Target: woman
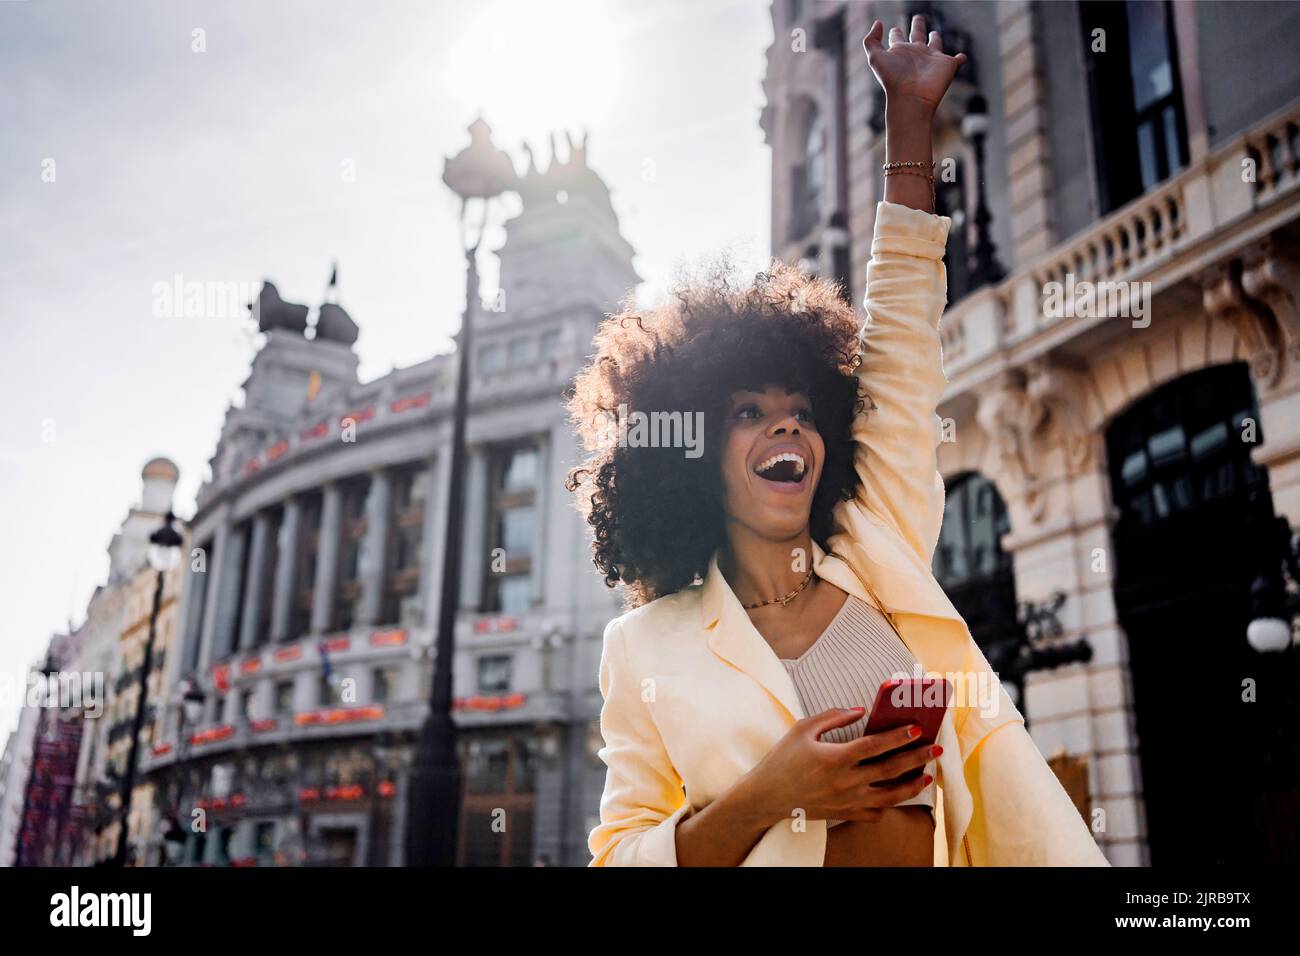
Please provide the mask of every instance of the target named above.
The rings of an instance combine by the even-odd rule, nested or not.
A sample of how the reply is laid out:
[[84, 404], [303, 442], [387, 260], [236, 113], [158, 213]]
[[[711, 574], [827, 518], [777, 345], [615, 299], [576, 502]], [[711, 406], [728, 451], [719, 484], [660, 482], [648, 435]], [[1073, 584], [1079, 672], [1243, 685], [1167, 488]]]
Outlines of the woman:
[[[595, 533], [595, 561], [610, 584], [624, 584], [634, 608], [607, 626], [600, 668], [602, 757], [608, 768], [600, 824], [589, 836], [594, 865], [1106, 865], [1085, 823], [1034, 746], [1016, 710], [929, 569], [943, 514], [944, 488], [937, 470], [938, 404], [945, 385], [937, 323], [947, 297], [942, 256], [950, 220], [933, 215], [931, 127], [936, 108], [964, 56], [948, 56], [918, 15], [909, 38], [876, 22], [864, 41], [869, 64], [887, 94], [885, 193], [877, 211], [862, 330], [835, 287], [779, 265], [742, 290], [720, 274], [687, 285], [667, 307], [613, 316], [598, 331], [596, 357], [576, 380], [570, 410], [593, 456], [569, 477]], [[908, 726], [866, 735], [866, 715], [882, 678], [944, 675], [955, 691], [934, 745], [913, 746], [920, 729]], [[703, 424], [702, 449], [626, 426], [629, 411], [682, 429], [698, 419]], [[619, 442], [608, 442], [610, 414], [619, 415]], [[902, 783], [880, 785], [916, 769], [924, 773]]]

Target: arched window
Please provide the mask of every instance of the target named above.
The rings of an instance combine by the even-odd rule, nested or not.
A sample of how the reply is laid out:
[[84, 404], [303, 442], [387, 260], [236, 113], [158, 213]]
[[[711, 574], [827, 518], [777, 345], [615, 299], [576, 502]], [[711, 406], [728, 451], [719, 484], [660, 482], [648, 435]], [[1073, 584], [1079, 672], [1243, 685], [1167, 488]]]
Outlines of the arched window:
[[828, 153], [828, 134], [821, 112], [814, 103], [806, 100], [802, 143], [803, 149], [802, 160], [792, 167], [790, 233], [788, 238], [793, 240], [806, 237], [821, 222], [823, 198], [826, 186]]
[[1016, 603], [1012, 557], [1001, 548], [1000, 540], [1011, 528], [1004, 501], [994, 485], [980, 473], [970, 472], [956, 477], [947, 483], [944, 519], [933, 560], [933, 573], [945, 592], [966, 621], [976, 642], [985, 650], [1016, 633]]

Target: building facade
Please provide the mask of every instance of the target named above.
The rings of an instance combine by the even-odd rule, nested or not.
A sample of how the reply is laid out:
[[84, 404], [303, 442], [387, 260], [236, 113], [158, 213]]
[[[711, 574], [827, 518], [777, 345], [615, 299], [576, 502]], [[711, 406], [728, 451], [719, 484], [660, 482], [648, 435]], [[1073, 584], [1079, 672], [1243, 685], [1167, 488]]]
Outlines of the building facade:
[[[861, 302], [876, 202], [882, 198], [883, 102], [860, 45], [874, 18], [895, 26], [919, 11], [943, 34], [947, 51], [969, 54], [937, 119], [936, 206], [953, 221], [947, 253], [949, 304], [941, 327], [947, 378], [939, 453], [948, 501], [934, 571], [992, 660], [1012, 667], [1026, 635], [1041, 666], [1025, 677], [1021, 705], [1041, 752], [1073, 768], [1072, 790], [1108, 858], [1116, 865], [1296, 863], [1300, 786], [1296, 654], [1259, 653], [1246, 642], [1255, 579], [1280, 575], [1273, 519], [1300, 520], [1300, 64], [1288, 48], [1300, 19], [1295, 4], [1252, 3], [1249, 18], [1233, 3], [1149, 2], [848, 3], [776, 0], [762, 124], [773, 152], [773, 252], [843, 281], [855, 302]], [[1249, 781], [1209, 813], [1195, 794], [1196, 766], [1229, 749], [1239, 756]], [[1059, 651], [1086, 646], [1090, 660]]]
[[[82, 724], [78, 751], [74, 805], [76, 830], [64, 834], [63, 864], [99, 866], [115, 858], [123, 813], [121, 793], [124, 782], [139, 694], [144, 647], [152, 616], [157, 572], [148, 564], [149, 537], [162, 526], [171, 509], [179, 472], [173, 461], [156, 457], [143, 467], [140, 503], [132, 507], [109, 545], [109, 571], [106, 583], [97, 588], [88, 605], [84, 622], [77, 628], [78, 652], [67, 666], [84, 681], [99, 681], [103, 698], [76, 713]], [[182, 574], [178, 566], [164, 573], [164, 591], [159, 607], [149, 678], [150, 692], [140, 747], [146, 748], [153, 735], [152, 715], [167, 692], [163, 679], [172, 636]], [[130, 859], [144, 850], [136, 829], [148, 822], [139, 815], [148, 813], [149, 792], [137, 776], [132, 799], [133, 837], [127, 844]]]
[[[442, 566], [456, 356], [442, 355], [363, 384], [357, 378], [357, 325], [336, 301], [312, 309], [283, 301], [268, 282], [255, 310], [265, 339], [244, 385], [244, 402], [229, 411], [191, 527], [190, 559], [181, 602], [181, 641], [168, 658], [167, 686], [176, 688], [146, 764], [162, 815], [176, 822], [176, 862], [193, 865], [400, 865], [403, 859], [408, 772], [415, 738], [427, 712]], [[585, 143], [570, 142], [566, 160], [554, 155], [544, 172], [532, 163], [514, 186], [523, 208], [506, 226], [498, 291], [473, 317], [464, 540], [454, 676], [464, 782], [459, 857], [463, 865], [583, 865], [602, 787], [596, 679], [603, 629], [620, 604], [591, 565], [586, 529], [562, 484], [580, 454], [562, 407], [562, 394], [599, 322], [638, 281], [604, 183], [586, 163]]]

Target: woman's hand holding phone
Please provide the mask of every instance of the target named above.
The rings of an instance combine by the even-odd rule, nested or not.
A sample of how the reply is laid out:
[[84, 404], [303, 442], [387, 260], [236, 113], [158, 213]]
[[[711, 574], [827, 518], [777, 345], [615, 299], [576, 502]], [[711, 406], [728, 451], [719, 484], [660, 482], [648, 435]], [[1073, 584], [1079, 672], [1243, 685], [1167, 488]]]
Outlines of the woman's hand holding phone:
[[934, 746], [914, 747], [923, 732], [914, 723], [867, 735], [845, 743], [822, 742], [821, 735], [836, 728], [852, 724], [863, 717], [864, 708], [828, 710], [798, 721], [748, 775], [747, 785], [765, 816], [775, 821], [789, 817], [799, 809], [810, 819], [878, 821], [883, 811], [915, 796], [926, 788], [933, 778], [927, 773], [894, 785], [880, 785], [923, 767], [942, 751]]

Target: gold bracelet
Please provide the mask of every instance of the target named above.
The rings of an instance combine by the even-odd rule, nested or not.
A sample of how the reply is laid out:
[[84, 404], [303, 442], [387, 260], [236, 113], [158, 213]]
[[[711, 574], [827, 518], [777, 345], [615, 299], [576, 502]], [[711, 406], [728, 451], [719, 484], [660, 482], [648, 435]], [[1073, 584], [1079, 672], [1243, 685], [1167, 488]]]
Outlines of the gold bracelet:
[[[929, 180], [931, 187], [931, 207], [932, 211], [937, 209], [937, 199], [934, 184], [934, 177], [933, 172], [925, 172], [918, 168], [908, 168], [926, 164], [912, 163], [899, 163], [895, 164], [885, 164], [883, 175], [888, 176], [902, 174], [920, 176]], [[930, 166], [935, 165], [931, 162]]]
[[933, 170], [935, 166], [935, 162], [907, 161], [896, 161], [883, 163], [881, 168], [887, 172], [894, 169], [898, 169], [918, 167], [925, 167]]

